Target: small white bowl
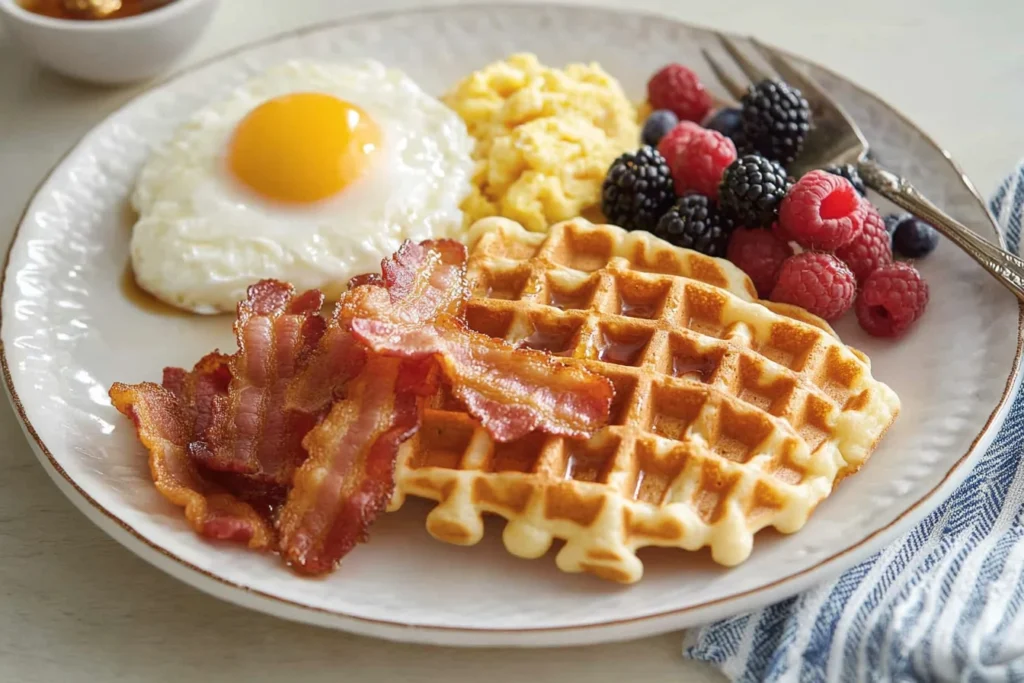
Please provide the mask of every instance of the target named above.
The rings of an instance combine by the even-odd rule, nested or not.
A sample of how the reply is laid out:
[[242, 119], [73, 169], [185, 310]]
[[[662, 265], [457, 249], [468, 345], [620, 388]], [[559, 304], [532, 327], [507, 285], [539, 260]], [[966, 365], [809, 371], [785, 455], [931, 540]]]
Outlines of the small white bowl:
[[27, 10], [16, 0], [0, 0], [0, 19], [9, 31], [38, 61], [56, 71], [72, 78], [90, 82], [111, 85], [131, 83], [148, 79], [165, 70], [195, 42], [207, 25], [219, 0], [171, 0], [167, 5], [136, 16], [116, 19], [90, 21], [53, 18], [36, 14]]

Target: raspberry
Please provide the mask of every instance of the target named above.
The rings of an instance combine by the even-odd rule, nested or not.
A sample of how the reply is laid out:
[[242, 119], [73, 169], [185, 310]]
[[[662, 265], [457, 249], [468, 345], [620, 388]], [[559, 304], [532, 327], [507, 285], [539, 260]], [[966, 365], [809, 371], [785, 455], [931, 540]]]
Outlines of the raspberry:
[[826, 320], [835, 320], [853, 304], [856, 291], [855, 276], [844, 263], [832, 255], [814, 252], [805, 252], [786, 258], [779, 270], [777, 280], [770, 297], [772, 301], [797, 305]]
[[724, 170], [735, 160], [737, 155], [734, 142], [715, 131], [704, 129], [691, 134], [676, 156], [669, 163], [673, 178], [676, 193], [682, 195], [688, 192], [695, 192], [707, 196], [716, 201], [718, 197], [718, 189]]
[[858, 283], [862, 283], [875, 269], [892, 262], [891, 238], [884, 224], [884, 220], [875, 207], [863, 200], [865, 214], [862, 229], [851, 242], [836, 250], [834, 254], [850, 267], [857, 279]]
[[674, 163], [691, 137], [704, 131], [700, 125], [689, 121], [683, 121], [678, 124], [662, 137], [657, 146], [657, 151], [664, 157], [671, 167]]
[[850, 181], [822, 170], [814, 170], [801, 177], [782, 201], [779, 208], [779, 221], [783, 229], [803, 248], [832, 251], [852, 241], [862, 228], [864, 213], [860, 198]]
[[727, 254], [728, 260], [745, 272], [752, 280], [760, 297], [767, 298], [775, 284], [779, 269], [783, 262], [792, 255], [792, 249], [787, 243], [779, 239], [770, 231], [755, 229], [738, 228], [733, 233], [728, 245]]
[[872, 335], [883, 337], [899, 337], [923, 314], [929, 299], [929, 290], [927, 284], [916, 269], [905, 263], [893, 263], [878, 268], [865, 281], [855, 307], [858, 320], [863, 329]]
[[654, 109], [668, 109], [674, 112], [681, 121], [702, 121], [711, 108], [712, 99], [694, 72], [679, 64], [673, 63], [662, 68], [647, 83], [648, 100]]

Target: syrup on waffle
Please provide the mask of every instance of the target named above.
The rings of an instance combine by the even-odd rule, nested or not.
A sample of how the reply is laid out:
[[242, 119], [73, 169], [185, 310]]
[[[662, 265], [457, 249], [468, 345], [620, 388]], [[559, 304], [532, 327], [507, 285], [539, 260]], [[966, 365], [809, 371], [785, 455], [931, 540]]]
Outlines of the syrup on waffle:
[[512, 554], [532, 559], [546, 553], [556, 538], [566, 541], [555, 561], [566, 572], [589, 572], [618, 582], [636, 582], [644, 570], [635, 550], [652, 545], [697, 550], [707, 545], [715, 562], [734, 566], [749, 557], [755, 532], [770, 525], [787, 534], [798, 530], [840, 479], [860, 469], [900, 410], [896, 393], [871, 377], [868, 357], [844, 345], [825, 322], [797, 308], [760, 302], [747, 276], [727, 262], [675, 247], [648, 234], [577, 219], [553, 226], [548, 234], [532, 233], [504, 218], [486, 218], [471, 229], [468, 277], [473, 294], [465, 310], [469, 327], [519, 345], [547, 351], [606, 376], [616, 388], [609, 424], [587, 441], [534, 433], [512, 442], [496, 443], [446, 390], [431, 399], [419, 433], [401, 448], [391, 509], [399, 508], [408, 494], [439, 501], [426, 520], [429, 532], [439, 540], [468, 546], [482, 539], [484, 512], [508, 519], [502, 539]]

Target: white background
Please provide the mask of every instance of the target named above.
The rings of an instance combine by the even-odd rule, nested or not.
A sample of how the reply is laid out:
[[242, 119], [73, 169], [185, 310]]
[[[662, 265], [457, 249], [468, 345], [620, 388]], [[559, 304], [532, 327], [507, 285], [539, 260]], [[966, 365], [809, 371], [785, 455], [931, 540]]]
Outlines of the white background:
[[[621, 645], [539, 651], [457, 650], [392, 644], [286, 623], [213, 600], [150, 567], [98, 531], [65, 500], [34, 459], [8, 406], [0, 406], [0, 680], [22, 683], [41, 681], [303, 681], [514, 681], [719, 681], [704, 667], [681, 661], [679, 633]], [[986, 195], [1024, 152], [1024, 42], [1019, 41], [1024, 5], [1016, 0], [851, 0], [847, 1], [631, 0], [629, 6], [719, 28], [751, 33], [838, 70], [888, 100], [946, 147]], [[97, 89], [73, 84], [36, 69], [0, 31], [0, 239], [6, 244], [35, 185], [68, 147], [89, 128], [132, 96], [133, 89]], [[378, 0], [372, 4], [346, 0], [293, 0], [257, 3], [250, 0], [223, 0], [219, 14], [186, 63], [280, 31], [357, 12], [361, 6], [379, 10], [439, 3]]]

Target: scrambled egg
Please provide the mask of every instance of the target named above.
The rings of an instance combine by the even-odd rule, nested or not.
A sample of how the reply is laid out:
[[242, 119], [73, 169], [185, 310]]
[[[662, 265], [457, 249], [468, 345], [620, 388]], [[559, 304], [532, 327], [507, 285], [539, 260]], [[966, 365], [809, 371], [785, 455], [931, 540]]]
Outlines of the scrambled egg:
[[472, 191], [462, 205], [466, 226], [481, 218], [496, 215], [508, 217], [535, 231], [544, 231], [554, 223], [578, 216], [600, 202], [602, 181], [607, 170], [616, 157], [639, 146], [639, 131], [636, 108], [627, 98], [618, 82], [597, 65], [571, 64], [563, 70], [546, 67], [532, 54], [515, 54], [469, 75], [442, 99], [461, 116], [476, 141], [473, 157], [476, 162]]

